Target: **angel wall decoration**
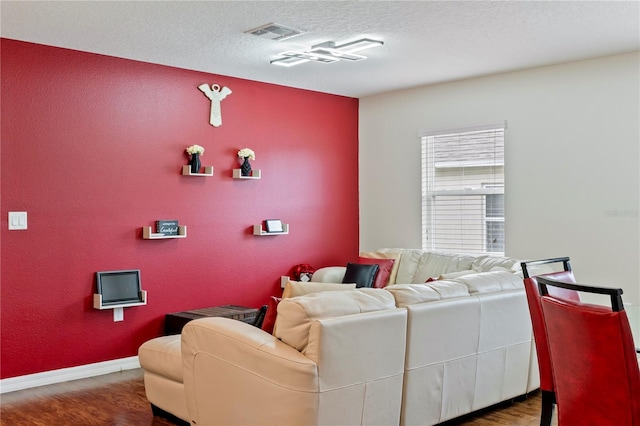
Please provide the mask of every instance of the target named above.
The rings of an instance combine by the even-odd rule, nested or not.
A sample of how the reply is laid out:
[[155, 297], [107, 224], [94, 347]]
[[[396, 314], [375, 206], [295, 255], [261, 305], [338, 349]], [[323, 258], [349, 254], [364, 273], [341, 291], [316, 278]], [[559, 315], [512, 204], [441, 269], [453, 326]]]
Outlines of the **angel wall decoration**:
[[222, 125], [221, 107], [220, 102], [233, 92], [227, 87], [220, 88], [220, 85], [214, 84], [210, 87], [207, 83], [197, 86], [211, 102], [210, 119], [210, 124], [216, 128]]

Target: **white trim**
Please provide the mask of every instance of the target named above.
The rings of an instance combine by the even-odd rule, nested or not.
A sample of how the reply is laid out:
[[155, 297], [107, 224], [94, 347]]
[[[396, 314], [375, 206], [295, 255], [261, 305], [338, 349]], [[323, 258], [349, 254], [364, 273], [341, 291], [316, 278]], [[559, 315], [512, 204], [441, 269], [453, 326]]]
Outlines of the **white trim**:
[[125, 358], [66, 368], [4, 379], [0, 380], [0, 394], [46, 385], [102, 375], [111, 373], [140, 368], [139, 360], [137, 356]]
[[422, 130], [418, 132], [418, 137], [422, 138], [427, 136], [444, 135], [462, 133], [477, 131], [486, 131], [498, 129], [507, 129], [507, 122], [508, 121], [504, 120], [493, 123], [488, 123], [462, 127], [454, 128], [436, 129]]

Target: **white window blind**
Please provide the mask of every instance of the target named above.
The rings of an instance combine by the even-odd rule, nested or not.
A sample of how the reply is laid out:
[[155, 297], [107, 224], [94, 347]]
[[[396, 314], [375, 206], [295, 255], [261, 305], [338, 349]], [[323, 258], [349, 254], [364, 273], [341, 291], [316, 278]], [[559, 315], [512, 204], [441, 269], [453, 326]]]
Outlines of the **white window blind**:
[[504, 138], [505, 122], [497, 125], [477, 126], [472, 128], [429, 132], [421, 134], [422, 154], [422, 233], [423, 249], [428, 250], [457, 251], [468, 253], [481, 253], [504, 254]]

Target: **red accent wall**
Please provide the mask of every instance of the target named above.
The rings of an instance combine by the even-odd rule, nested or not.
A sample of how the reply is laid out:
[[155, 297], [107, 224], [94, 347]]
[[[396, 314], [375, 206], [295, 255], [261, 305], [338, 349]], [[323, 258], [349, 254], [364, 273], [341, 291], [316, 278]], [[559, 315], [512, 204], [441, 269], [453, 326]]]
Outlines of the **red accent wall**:
[[[232, 303], [256, 307], [280, 292], [279, 279], [294, 264], [309, 263], [316, 267], [345, 263], [358, 255], [358, 100], [258, 82], [10, 40], [1, 39], [1, 115], [1, 378], [5, 378], [137, 355], [139, 344], [162, 333], [164, 313]], [[125, 308], [123, 322], [113, 322], [112, 310], [98, 311], [92, 307], [96, 270], [141, 269], [143, 289], [148, 290], [148, 306]], [[141, 227], [153, 225], [156, 219], [177, 219], [189, 229], [187, 239], [143, 240]], [[209, 126], [209, 100], [196, 87], [203, 83], [227, 86], [234, 92], [222, 101], [222, 127]], [[181, 167], [189, 161], [184, 149], [193, 143], [206, 147], [201, 164], [215, 166], [214, 177], [182, 177]], [[246, 146], [257, 152], [253, 167], [262, 170], [262, 180], [233, 180], [232, 169], [238, 167], [236, 152]], [[252, 226], [267, 218], [279, 218], [290, 225], [290, 235], [253, 237]], [[28, 211], [28, 231], [8, 231], [8, 211]]]

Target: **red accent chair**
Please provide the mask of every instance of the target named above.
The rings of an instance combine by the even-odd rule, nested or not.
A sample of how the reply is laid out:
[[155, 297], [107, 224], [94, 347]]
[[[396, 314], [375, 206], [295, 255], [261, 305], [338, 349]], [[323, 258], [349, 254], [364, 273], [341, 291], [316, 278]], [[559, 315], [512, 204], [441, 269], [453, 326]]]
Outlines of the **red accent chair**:
[[[547, 334], [549, 351], [558, 406], [558, 425], [640, 426], [640, 368], [628, 319], [622, 303], [622, 289], [595, 287], [560, 282], [549, 278], [537, 277]], [[584, 303], [550, 294], [551, 288], [611, 296], [611, 307]]]
[[[547, 343], [547, 338], [538, 289], [537, 277], [530, 277], [530, 272], [528, 268], [536, 266], [562, 262], [564, 271], [540, 275], [544, 277], [552, 277], [561, 281], [575, 283], [575, 279], [571, 268], [569, 256], [535, 261], [521, 262], [523, 272], [525, 289], [531, 318], [540, 376], [540, 386], [542, 397], [541, 417], [540, 426], [550, 426], [556, 401], [554, 385]], [[579, 301], [579, 296], [577, 292], [563, 289], [554, 289], [551, 293], [569, 299]]]

